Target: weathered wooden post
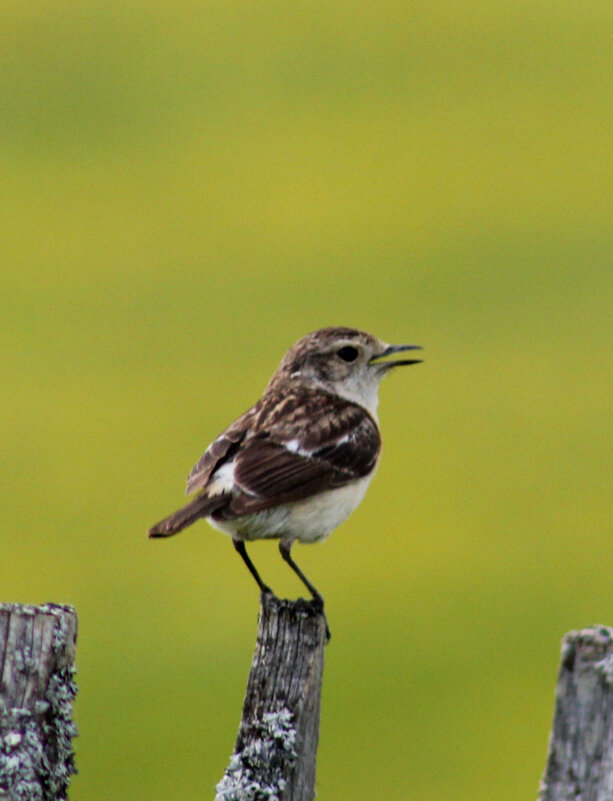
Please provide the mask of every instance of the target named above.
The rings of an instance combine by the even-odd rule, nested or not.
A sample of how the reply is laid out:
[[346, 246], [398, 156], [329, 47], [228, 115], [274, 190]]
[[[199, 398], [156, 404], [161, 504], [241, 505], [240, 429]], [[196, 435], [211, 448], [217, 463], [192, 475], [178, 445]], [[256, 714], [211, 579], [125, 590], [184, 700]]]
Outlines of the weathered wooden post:
[[265, 798], [271, 801], [312, 801], [315, 794], [315, 774], [324, 650], [326, 639], [326, 623], [324, 613], [314, 602], [281, 600], [269, 594], [262, 594], [256, 649], [248, 681], [242, 716], [234, 752], [226, 772], [217, 786], [216, 801], [258, 801]]
[[77, 616], [73, 607], [48, 604], [40, 606], [0, 603], [0, 798], [12, 801], [61, 801], [65, 799], [70, 776], [75, 772], [71, 740], [77, 732], [71, 719], [72, 702], [76, 694], [76, 686], [73, 681], [75, 647], [77, 631]]
[[540, 801], [613, 801], [613, 629], [601, 625], [571, 632], [563, 638], [561, 659], [556, 690], [556, 703], [547, 764], [539, 795]]
[[[262, 595], [257, 640], [235, 749], [226, 772], [217, 787], [216, 801], [312, 801], [315, 794], [315, 773], [324, 649], [327, 629], [324, 613], [314, 602], [280, 600], [269, 594]], [[71, 740], [76, 733], [71, 716], [76, 687], [73, 681], [77, 618], [74, 608], [52, 604], [33, 606], [0, 603], [0, 801], [65, 801], [69, 778], [75, 772]], [[613, 628], [596, 626], [565, 635], [556, 691], [556, 704], [546, 769], [541, 783], [539, 801], [613, 801]]]

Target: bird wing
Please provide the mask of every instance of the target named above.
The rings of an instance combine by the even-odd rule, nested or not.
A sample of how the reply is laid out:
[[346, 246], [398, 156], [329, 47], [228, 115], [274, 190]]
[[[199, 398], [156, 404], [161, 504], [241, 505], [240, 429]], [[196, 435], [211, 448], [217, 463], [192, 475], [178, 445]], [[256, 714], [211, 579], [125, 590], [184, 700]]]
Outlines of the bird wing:
[[374, 469], [380, 450], [380, 437], [376, 424], [366, 410], [361, 407], [323, 392], [316, 405], [317, 415], [313, 414], [313, 400], [293, 408], [277, 426], [263, 427], [251, 437], [245, 439], [233, 454], [234, 490], [226, 505], [213, 514], [220, 519], [231, 519], [285, 503], [298, 501], [320, 492], [340, 487], [368, 474]]
[[212, 442], [205, 452], [192, 469], [187, 479], [186, 495], [205, 488], [212, 474], [225, 462], [230, 461], [249, 431], [248, 416], [253, 412], [251, 410], [237, 420]]

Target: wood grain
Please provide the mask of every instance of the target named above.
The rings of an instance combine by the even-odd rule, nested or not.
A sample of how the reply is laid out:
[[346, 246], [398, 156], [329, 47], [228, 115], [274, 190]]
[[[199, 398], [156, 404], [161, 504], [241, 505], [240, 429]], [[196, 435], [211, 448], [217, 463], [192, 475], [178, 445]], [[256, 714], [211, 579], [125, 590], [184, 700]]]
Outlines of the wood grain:
[[326, 640], [326, 620], [320, 605], [313, 602], [280, 600], [268, 592], [261, 595], [261, 606], [256, 646], [248, 681], [242, 716], [234, 752], [224, 776], [217, 786], [216, 801], [251, 801], [262, 798], [281, 801], [311, 801], [314, 797], [324, 648]]
[[65, 799], [70, 776], [75, 773], [72, 740], [77, 732], [71, 719], [72, 702], [76, 694], [76, 686], [73, 680], [77, 622], [76, 612], [72, 607], [49, 604], [34, 606], [15, 604], [0, 604], [0, 797], [17, 801], [59, 801]]
[[601, 625], [571, 632], [564, 637], [556, 691], [556, 703], [547, 764], [539, 795], [540, 801], [613, 801], [613, 629]]

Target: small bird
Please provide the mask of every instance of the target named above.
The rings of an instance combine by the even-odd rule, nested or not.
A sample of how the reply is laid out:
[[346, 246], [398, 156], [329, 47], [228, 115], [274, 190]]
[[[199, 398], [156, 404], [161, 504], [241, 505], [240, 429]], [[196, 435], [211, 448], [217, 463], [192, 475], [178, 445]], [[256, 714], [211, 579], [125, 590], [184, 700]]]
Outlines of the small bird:
[[279, 552], [323, 609], [323, 598], [290, 556], [293, 542], [311, 543], [323, 540], [358, 507], [377, 468], [381, 447], [377, 413], [379, 381], [394, 367], [420, 363], [417, 359], [384, 360], [394, 354], [420, 348], [415, 345], [390, 345], [363, 331], [344, 327], [327, 327], [304, 336], [284, 356], [261, 398], [215, 439], [188, 475], [186, 493], [198, 493], [190, 503], [150, 528], [149, 537], [170, 537], [201, 518], [232, 537], [233, 543], [263, 593], [272, 592], [259, 575], [246, 550], [245, 543], [256, 539], [279, 539]]

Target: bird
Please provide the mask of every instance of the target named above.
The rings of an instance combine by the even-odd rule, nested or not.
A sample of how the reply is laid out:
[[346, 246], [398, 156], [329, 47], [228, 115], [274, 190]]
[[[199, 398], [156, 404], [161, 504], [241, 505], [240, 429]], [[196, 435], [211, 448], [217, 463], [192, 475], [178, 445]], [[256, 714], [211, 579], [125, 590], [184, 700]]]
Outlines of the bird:
[[326, 327], [305, 335], [287, 351], [259, 400], [225, 429], [207, 449], [188, 475], [186, 494], [196, 494], [189, 503], [151, 527], [149, 537], [162, 538], [173, 536], [203, 517], [216, 529], [231, 536], [234, 546], [263, 593], [273, 593], [260, 576], [247, 551], [245, 544], [258, 539], [279, 539], [279, 553], [309, 591], [313, 601], [323, 610], [324, 599], [291, 556], [292, 544], [321, 542], [352, 513], [362, 500], [378, 466], [382, 443], [377, 414], [379, 381], [397, 367], [418, 364], [422, 359], [388, 359], [398, 353], [420, 349], [419, 345], [391, 345], [362, 330], [346, 327]]

